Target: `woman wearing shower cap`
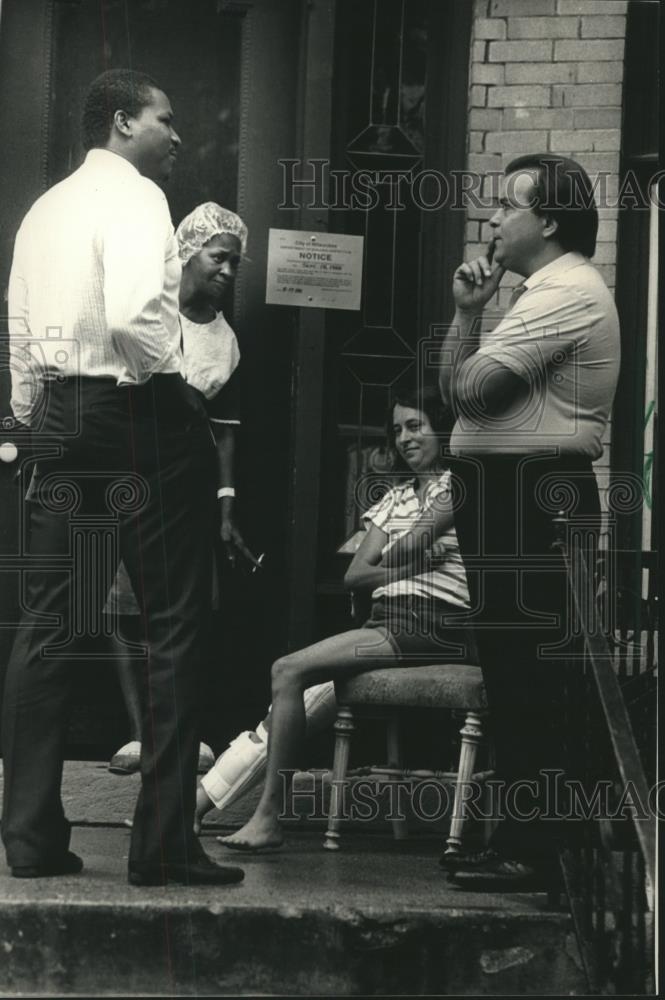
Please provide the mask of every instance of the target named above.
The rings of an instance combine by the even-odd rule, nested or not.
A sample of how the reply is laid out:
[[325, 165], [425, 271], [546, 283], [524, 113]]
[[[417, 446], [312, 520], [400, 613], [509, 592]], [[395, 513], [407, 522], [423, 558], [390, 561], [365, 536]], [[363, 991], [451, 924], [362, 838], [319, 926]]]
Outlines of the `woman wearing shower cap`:
[[[176, 234], [182, 266], [182, 276], [179, 296], [183, 351], [187, 381], [203, 394], [217, 447], [218, 459], [218, 495], [220, 507], [221, 535], [229, 561], [234, 564], [239, 557], [258, 563], [245, 544], [235, 522], [233, 477], [234, 427], [239, 424], [238, 385], [235, 373], [240, 357], [237, 339], [221, 310], [225, 295], [232, 287], [247, 244], [247, 228], [238, 215], [212, 202], [206, 202], [194, 209], [178, 226]], [[139, 769], [141, 734], [141, 714], [135, 665], [128, 659], [123, 647], [118, 649], [120, 681], [130, 720], [130, 741], [113, 756], [108, 768], [115, 773], [131, 773]], [[122, 564], [109, 594], [105, 611], [121, 615], [121, 633], [128, 642], [139, 641], [135, 623], [140, 612], [126, 572]], [[211, 749], [201, 743], [199, 758], [199, 771], [206, 771], [215, 761]]]
[[233, 478], [234, 425], [238, 425], [238, 381], [232, 378], [240, 357], [236, 336], [221, 311], [224, 296], [233, 285], [241, 259], [246, 252], [247, 228], [238, 215], [212, 202], [205, 202], [183, 219], [175, 232], [183, 269], [180, 290], [180, 306], [183, 347], [187, 381], [204, 395], [218, 450], [218, 496], [221, 508], [221, 533], [230, 562], [235, 563], [240, 556], [256, 564], [256, 560], [243, 541], [233, 516], [234, 499]]

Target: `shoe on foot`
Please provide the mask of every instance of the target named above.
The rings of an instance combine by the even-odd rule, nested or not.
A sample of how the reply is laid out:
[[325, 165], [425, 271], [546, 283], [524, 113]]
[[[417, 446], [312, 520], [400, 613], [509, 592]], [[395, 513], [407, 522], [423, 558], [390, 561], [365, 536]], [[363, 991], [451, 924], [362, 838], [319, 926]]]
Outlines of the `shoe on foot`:
[[267, 744], [254, 733], [246, 731], [233, 740], [228, 748], [217, 760], [202, 780], [201, 784], [210, 800], [218, 810], [224, 809], [261, 781], [266, 766]]
[[475, 870], [460, 870], [448, 876], [448, 881], [458, 888], [470, 892], [548, 892], [560, 888], [561, 878], [555, 868], [537, 868], [517, 860], [499, 859], [479, 867]]
[[489, 846], [476, 852], [445, 852], [441, 857], [439, 861], [440, 866], [446, 871], [451, 872], [462, 870], [477, 870], [487, 865], [488, 863], [500, 860], [500, 855], [496, 850]]
[[[120, 748], [112, 758], [109, 764], [109, 771], [116, 774], [129, 774], [138, 772], [140, 768], [141, 741], [131, 741]], [[197, 769], [197, 773], [206, 773], [214, 763], [215, 758], [212, 750], [206, 743], [200, 743]]]
[[12, 876], [16, 878], [33, 878], [50, 877], [77, 874], [83, 869], [83, 862], [81, 858], [70, 850], [54, 859], [34, 865], [20, 866], [12, 866], [11, 871]]
[[138, 772], [140, 768], [140, 763], [141, 745], [140, 741], [130, 741], [119, 749], [113, 756], [109, 764], [108, 768], [111, 773], [124, 775]]
[[170, 882], [188, 885], [225, 885], [237, 883], [244, 879], [244, 870], [238, 867], [218, 865], [202, 851], [189, 863], [175, 862], [154, 866], [130, 866], [128, 876], [129, 883], [136, 886], [163, 886]]

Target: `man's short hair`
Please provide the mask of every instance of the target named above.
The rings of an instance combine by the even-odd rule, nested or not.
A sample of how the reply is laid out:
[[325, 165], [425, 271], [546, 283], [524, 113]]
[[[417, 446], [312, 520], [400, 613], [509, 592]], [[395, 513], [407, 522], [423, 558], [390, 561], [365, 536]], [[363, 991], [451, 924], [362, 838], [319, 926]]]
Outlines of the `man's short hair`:
[[106, 146], [111, 133], [115, 112], [121, 109], [134, 118], [140, 114], [142, 108], [151, 102], [151, 89], [160, 89], [155, 81], [147, 74], [125, 69], [115, 69], [104, 72], [92, 82], [85, 97], [82, 118], [82, 140], [85, 151]]
[[574, 160], [554, 154], [529, 154], [513, 159], [505, 169], [506, 175], [521, 171], [536, 170], [536, 176], [533, 208], [536, 213], [550, 216], [557, 224], [556, 240], [565, 251], [577, 251], [590, 258], [595, 254], [598, 225], [598, 213], [595, 203], [592, 182], [583, 167]]

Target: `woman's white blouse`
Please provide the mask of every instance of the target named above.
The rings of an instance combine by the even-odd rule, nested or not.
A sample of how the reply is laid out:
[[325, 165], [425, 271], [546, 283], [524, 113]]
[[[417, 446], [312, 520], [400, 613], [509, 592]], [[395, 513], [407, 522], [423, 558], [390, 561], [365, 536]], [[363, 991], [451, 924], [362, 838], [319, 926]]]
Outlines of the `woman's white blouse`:
[[183, 351], [187, 381], [197, 389], [202, 392], [206, 399], [212, 399], [229, 380], [240, 360], [240, 352], [237, 339], [233, 330], [220, 312], [213, 321], [207, 324], [194, 323], [181, 313], [181, 321], [183, 341]]

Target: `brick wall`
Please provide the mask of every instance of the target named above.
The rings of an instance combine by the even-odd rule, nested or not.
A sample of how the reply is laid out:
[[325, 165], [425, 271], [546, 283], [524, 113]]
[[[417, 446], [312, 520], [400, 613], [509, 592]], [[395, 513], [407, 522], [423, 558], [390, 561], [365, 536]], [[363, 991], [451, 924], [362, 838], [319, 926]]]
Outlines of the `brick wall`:
[[[606, 189], [610, 195], [617, 193], [618, 185], [624, 46], [627, 0], [475, 0], [470, 69], [468, 167], [476, 171], [501, 170], [512, 157], [528, 152], [553, 151], [578, 159], [594, 180], [599, 170], [612, 172]], [[617, 209], [601, 208], [598, 245], [594, 262], [610, 288], [615, 286]], [[487, 223], [491, 210], [470, 207], [467, 214], [467, 256], [483, 249], [490, 233]], [[508, 274], [499, 293], [498, 308], [504, 308], [518, 277]], [[605, 485], [609, 460], [610, 427], [607, 429], [605, 454], [597, 466], [601, 485]]]

